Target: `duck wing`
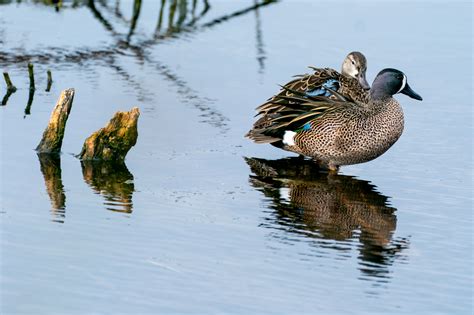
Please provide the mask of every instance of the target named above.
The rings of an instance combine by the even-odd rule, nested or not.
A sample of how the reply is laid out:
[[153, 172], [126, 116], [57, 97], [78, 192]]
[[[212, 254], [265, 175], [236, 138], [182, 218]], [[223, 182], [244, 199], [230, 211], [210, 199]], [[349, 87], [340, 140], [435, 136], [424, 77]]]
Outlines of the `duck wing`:
[[258, 143], [272, 143], [281, 140], [285, 132], [289, 130], [297, 132], [307, 130], [311, 128], [311, 123], [316, 123], [321, 120], [324, 116], [341, 111], [344, 111], [351, 107], [358, 106], [354, 103], [346, 100], [339, 93], [332, 91], [337, 98], [335, 99], [323, 96], [313, 96], [309, 97], [300, 92], [284, 87], [289, 92], [290, 96], [282, 94], [275, 96], [271, 104], [278, 104], [278, 112], [272, 111], [265, 114], [254, 124], [253, 128], [246, 136]]
[[285, 105], [292, 101], [281, 97], [290, 97], [296, 95], [304, 97], [313, 97], [324, 96], [328, 97], [333, 94], [328, 90], [337, 91], [339, 87], [340, 73], [333, 69], [329, 68], [319, 68], [309, 67], [314, 70], [314, 74], [299, 75], [293, 80], [282, 86], [280, 92], [258, 107], [257, 108], [257, 116], [277, 112], [281, 109], [280, 105]]

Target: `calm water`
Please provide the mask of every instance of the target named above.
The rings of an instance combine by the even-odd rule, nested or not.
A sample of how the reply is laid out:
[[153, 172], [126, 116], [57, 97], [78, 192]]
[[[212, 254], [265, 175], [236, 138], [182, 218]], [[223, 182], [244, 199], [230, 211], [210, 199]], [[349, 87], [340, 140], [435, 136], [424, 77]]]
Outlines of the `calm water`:
[[[18, 89], [0, 109], [1, 137], [1, 162], [0, 314], [136, 314], [140, 313], [241, 314], [264, 313], [351, 314], [382, 313], [471, 314], [473, 305], [472, 118], [472, 2], [408, 2], [282, 1], [265, 5], [260, 1], [195, 1], [164, 1], [145, 0], [134, 14], [132, 1], [66, 2], [58, 11], [40, 1], [0, 1], [0, 68], [8, 72]], [[256, 145], [242, 137], [253, 122], [254, 109], [295, 74], [307, 72], [307, 65], [339, 68], [346, 53], [360, 49], [367, 57], [369, 82], [381, 68], [394, 67], [406, 72], [410, 86], [425, 98], [422, 103], [397, 94], [406, 114], [406, 126], [403, 136], [386, 154], [370, 163], [344, 167], [338, 176], [318, 173], [309, 162], [269, 146]], [[122, 165], [80, 163], [75, 157], [87, 136], [105, 124], [117, 110], [128, 110], [135, 105], [141, 107], [138, 142]], [[37, 156], [34, 151], [61, 90], [74, 86], [76, 93], [60, 157]], [[29, 96], [26, 61], [34, 62], [37, 90]], [[45, 92], [47, 68], [53, 72], [52, 92]], [[1, 82], [0, 97], [7, 91]]]

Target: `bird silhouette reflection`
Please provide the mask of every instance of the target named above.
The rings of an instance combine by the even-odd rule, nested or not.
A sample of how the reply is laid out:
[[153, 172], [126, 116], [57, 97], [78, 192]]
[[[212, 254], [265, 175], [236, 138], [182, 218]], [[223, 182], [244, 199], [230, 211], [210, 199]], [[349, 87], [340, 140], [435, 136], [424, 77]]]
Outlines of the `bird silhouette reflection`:
[[[269, 208], [272, 210], [265, 219], [264, 227], [274, 229], [283, 230], [287, 233], [295, 234], [320, 241], [315, 243], [328, 248], [347, 251], [347, 245], [358, 250], [359, 268], [364, 279], [382, 278], [390, 278], [388, 268], [400, 254], [403, 249], [408, 247], [409, 243], [406, 238], [393, 238], [397, 223], [396, 209], [389, 205], [388, 198], [377, 191], [376, 186], [366, 181], [349, 176], [329, 174], [321, 171], [313, 161], [297, 157], [274, 160], [269, 160], [253, 158], [245, 158], [252, 172], [250, 179], [251, 185], [264, 194], [270, 202]], [[334, 240], [331, 247], [324, 240]], [[287, 238], [291, 241], [296, 238]]]

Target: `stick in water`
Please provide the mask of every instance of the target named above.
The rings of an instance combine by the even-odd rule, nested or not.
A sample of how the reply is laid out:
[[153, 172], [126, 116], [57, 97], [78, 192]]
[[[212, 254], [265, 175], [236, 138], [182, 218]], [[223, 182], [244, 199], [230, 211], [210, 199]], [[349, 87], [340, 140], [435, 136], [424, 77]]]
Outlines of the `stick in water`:
[[52, 84], [53, 80], [52, 79], [52, 75], [50, 70], [47, 70], [47, 87], [45, 91], [48, 92], [50, 91]]
[[32, 63], [28, 63], [28, 68], [30, 83], [30, 90], [35, 90], [34, 74], [33, 69], [33, 65]]

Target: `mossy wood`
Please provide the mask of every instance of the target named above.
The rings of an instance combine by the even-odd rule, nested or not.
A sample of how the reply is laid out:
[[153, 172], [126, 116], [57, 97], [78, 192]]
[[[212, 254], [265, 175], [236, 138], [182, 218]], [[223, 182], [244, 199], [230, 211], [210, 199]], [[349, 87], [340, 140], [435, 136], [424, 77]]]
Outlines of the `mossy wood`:
[[85, 140], [82, 150], [78, 157], [82, 160], [96, 160], [123, 161], [128, 152], [136, 143], [138, 135], [137, 124], [140, 113], [138, 108], [134, 107], [128, 112], [117, 112], [107, 125], [95, 132]]
[[63, 90], [51, 115], [48, 126], [46, 128], [43, 134], [43, 136], [39, 144], [36, 149], [38, 153], [59, 153], [61, 150], [62, 142], [64, 135], [66, 123], [71, 109], [74, 96], [75, 92], [73, 88]]

